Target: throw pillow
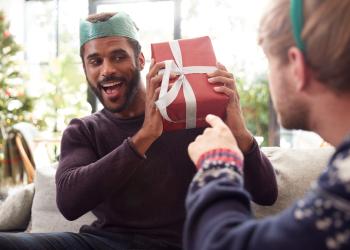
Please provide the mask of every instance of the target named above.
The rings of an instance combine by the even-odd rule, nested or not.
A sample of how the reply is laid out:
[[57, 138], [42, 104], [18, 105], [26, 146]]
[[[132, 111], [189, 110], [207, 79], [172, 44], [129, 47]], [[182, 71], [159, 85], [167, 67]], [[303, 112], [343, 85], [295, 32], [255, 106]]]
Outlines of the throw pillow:
[[35, 185], [35, 193], [33, 201], [31, 223], [31, 227], [30, 232], [36, 233], [41, 232], [78, 232], [81, 226], [85, 224], [91, 224], [96, 218], [91, 212], [86, 214], [74, 221], [69, 221], [65, 219], [58, 209], [56, 203], [56, 196], [55, 175], [57, 164], [54, 164], [54, 166], [44, 168], [40, 168], [36, 170], [36, 176], [34, 181]]
[[253, 203], [252, 208], [257, 218], [260, 218], [276, 214], [293, 204], [297, 200], [303, 197], [310, 187], [312, 182], [316, 181], [318, 177], [326, 167], [327, 163], [334, 151], [334, 148], [328, 147], [309, 149], [290, 149], [275, 147], [266, 147], [261, 149], [271, 162], [276, 172], [277, 183], [278, 185], [278, 196], [277, 200], [273, 206], [260, 206]]
[[27, 184], [29, 185], [22, 186], [10, 192], [6, 199], [0, 205], [0, 231], [10, 231], [14, 230], [19, 231], [24, 230], [27, 226], [30, 219], [31, 209], [34, 192], [34, 184]]

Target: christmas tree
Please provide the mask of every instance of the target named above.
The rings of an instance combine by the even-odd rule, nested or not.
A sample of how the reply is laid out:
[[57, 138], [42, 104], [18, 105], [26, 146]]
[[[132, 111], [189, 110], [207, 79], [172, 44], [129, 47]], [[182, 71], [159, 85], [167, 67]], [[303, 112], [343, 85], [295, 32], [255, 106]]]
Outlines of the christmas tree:
[[17, 59], [15, 57], [20, 50], [20, 46], [15, 42], [14, 38], [9, 31], [9, 24], [5, 19], [4, 13], [0, 10], [0, 116], [1, 126], [6, 128], [11, 126], [15, 123], [22, 121], [31, 121], [31, 112], [33, 105], [33, 98], [28, 97], [25, 92], [24, 80], [18, 68]]
[[20, 52], [21, 48], [15, 41], [13, 36], [9, 30], [9, 23], [5, 18], [4, 12], [0, 10], [0, 168], [3, 158], [3, 141], [9, 128], [14, 124], [23, 121], [27, 121], [32, 122], [31, 111], [33, 107], [33, 99], [27, 95], [26, 96], [24, 79], [19, 69], [18, 60], [18, 52]]

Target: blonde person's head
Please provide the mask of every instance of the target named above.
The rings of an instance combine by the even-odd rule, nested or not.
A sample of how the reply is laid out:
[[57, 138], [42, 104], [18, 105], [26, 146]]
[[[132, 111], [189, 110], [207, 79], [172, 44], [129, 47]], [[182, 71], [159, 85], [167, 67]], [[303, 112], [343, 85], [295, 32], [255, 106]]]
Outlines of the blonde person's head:
[[[302, 29], [301, 38], [305, 45], [304, 57], [307, 64], [313, 71], [317, 79], [335, 92], [350, 92], [350, 0], [304, 0], [304, 24]], [[288, 49], [292, 46], [296, 46], [293, 36], [290, 18], [290, 4], [291, 0], [272, 0], [268, 10], [261, 20], [259, 31], [259, 42], [265, 52], [269, 55], [278, 58], [280, 64], [285, 65], [288, 61]]]

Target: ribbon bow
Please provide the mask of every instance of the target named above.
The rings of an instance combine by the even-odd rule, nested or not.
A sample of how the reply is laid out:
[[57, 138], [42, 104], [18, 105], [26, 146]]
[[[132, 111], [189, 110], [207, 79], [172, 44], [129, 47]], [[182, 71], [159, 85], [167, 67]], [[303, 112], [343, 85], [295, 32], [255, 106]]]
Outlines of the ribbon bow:
[[[196, 98], [193, 90], [187, 78], [186, 79], [186, 74], [203, 73], [210, 73], [216, 70], [217, 68], [213, 66], [193, 66], [183, 67], [181, 50], [179, 44], [177, 40], [169, 42], [171, 51], [175, 60], [165, 60], [165, 64], [159, 97], [155, 103], [163, 118], [170, 122], [175, 122], [168, 116], [166, 108], [175, 100], [182, 86], [185, 100], [186, 108], [186, 128], [192, 128], [196, 127], [196, 119], [197, 107]], [[172, 73], [180, 75], [168, 92], [170, 74]]]

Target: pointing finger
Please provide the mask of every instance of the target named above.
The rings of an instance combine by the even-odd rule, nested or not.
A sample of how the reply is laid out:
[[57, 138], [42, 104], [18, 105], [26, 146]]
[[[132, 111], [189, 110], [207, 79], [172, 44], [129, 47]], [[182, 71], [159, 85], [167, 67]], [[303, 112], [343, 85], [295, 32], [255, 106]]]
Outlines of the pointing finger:
[[211, 127], [214, 127], [225, 126], [225, 124], [220, 117], [219, 117], [215, 115], [210, 114], [206, 116], [206, 120]]

